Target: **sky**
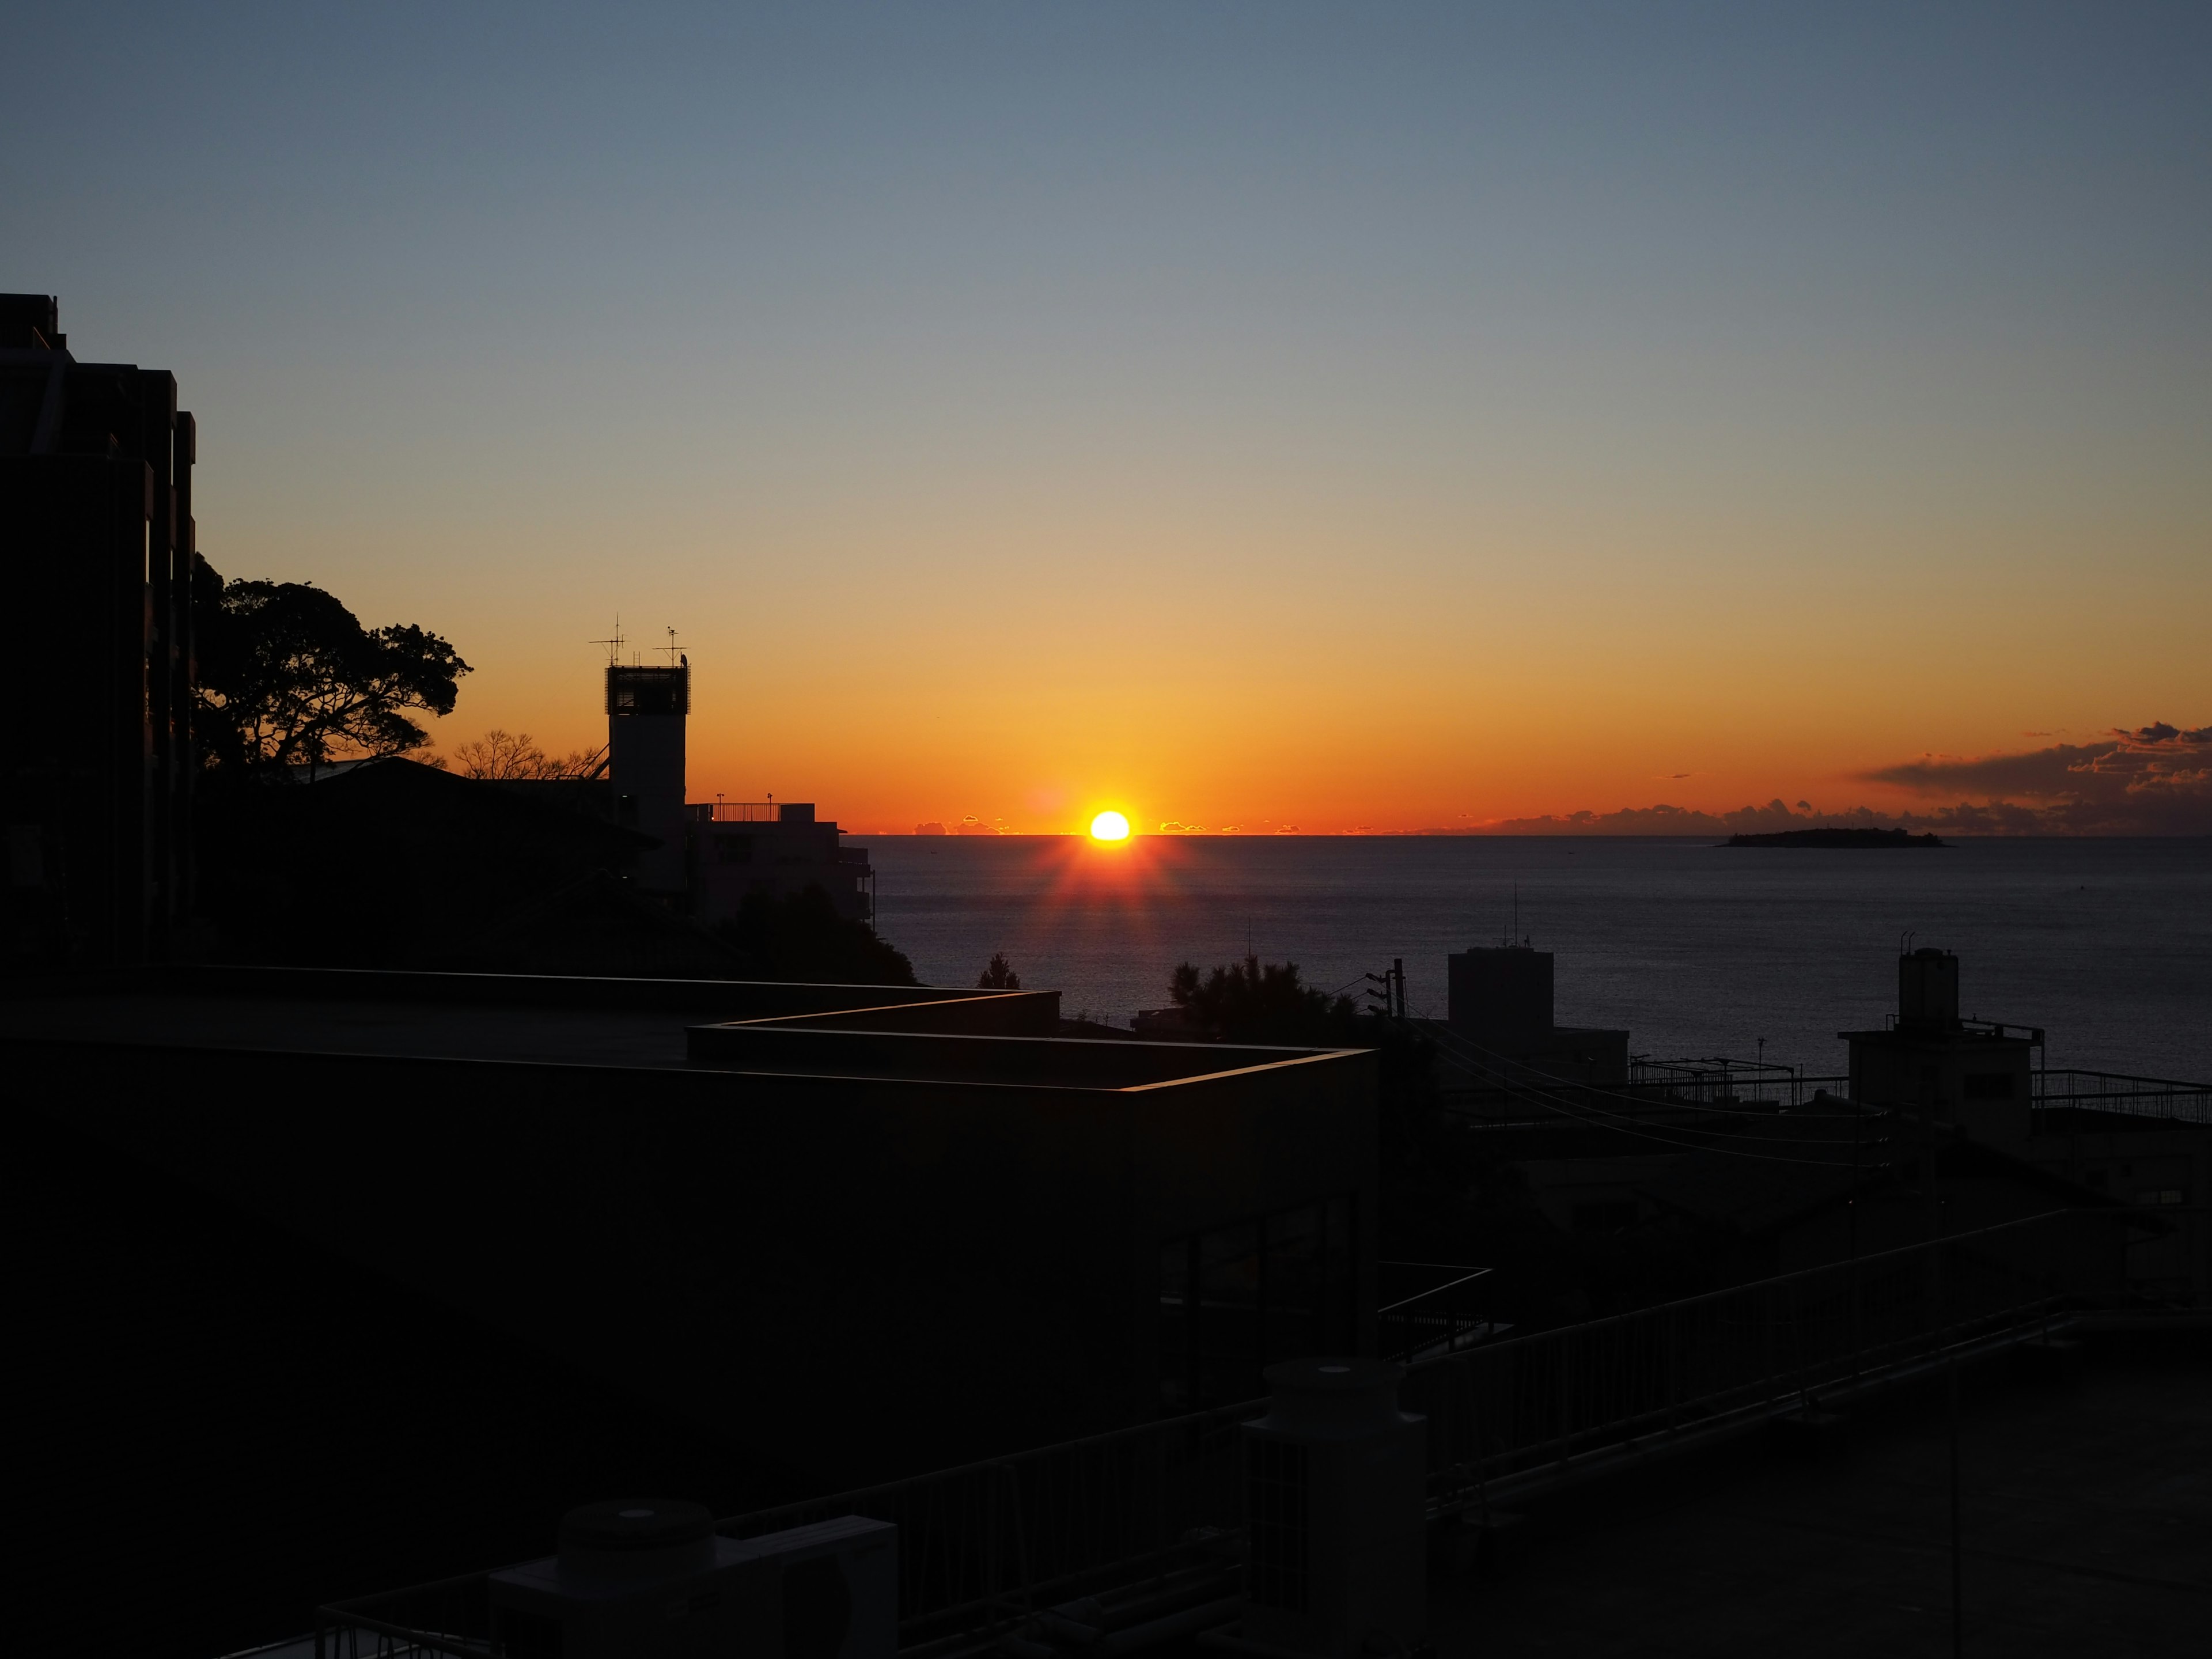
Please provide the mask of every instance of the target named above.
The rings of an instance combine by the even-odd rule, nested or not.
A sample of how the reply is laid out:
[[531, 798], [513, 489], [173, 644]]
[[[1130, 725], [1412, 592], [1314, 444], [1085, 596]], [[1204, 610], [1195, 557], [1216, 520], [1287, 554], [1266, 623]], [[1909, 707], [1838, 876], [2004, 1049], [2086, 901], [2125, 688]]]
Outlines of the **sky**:
[[57, 8], [0, 107], [0, 288], [57, 294], [77, 356], [172, 368], [199, 423], [198, 539], [220, 571], [324, 586], [371, 623], [420, 623], [473, 665], [438, 749], [503, 727], [560, 751], [604, 739], [600, 638], [678, 643], [692, 662], [691, 795], [811, 799], [850, 827], [903, 830], [923, 820], [1060, 830], [1110, 805], [1137, 821], [1261, 830], [1624, 825], [1623, 811], [1927, 814], [1993, 801], [2060, 828], [2212, 828], [2212, 19], [2202, 5], [923, 5]]

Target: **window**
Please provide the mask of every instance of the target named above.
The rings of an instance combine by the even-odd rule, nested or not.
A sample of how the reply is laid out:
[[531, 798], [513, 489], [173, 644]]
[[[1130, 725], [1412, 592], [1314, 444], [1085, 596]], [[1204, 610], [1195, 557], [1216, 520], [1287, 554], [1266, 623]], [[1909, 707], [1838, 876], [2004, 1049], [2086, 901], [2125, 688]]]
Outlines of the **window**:
[[747, 864], [752, 861], [754, 837], [750, 835], [718, 834], [714, 838], [717, 862], [725, 865]]
[[1253, 1398], [1263, 1391], [1262, 1369], [1277, 1359], [1351, 1351], [1356, 1343], [1352, 1200], [1342, 1196], [1161, 1243], [1158, 1260], [1160, 1401], [1170, 1413]]

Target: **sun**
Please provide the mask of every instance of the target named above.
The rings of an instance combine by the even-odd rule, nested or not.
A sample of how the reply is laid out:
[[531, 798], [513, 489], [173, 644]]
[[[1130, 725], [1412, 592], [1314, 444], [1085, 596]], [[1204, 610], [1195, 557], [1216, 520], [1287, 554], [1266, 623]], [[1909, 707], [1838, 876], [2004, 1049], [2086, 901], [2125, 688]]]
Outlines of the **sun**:
[[1106, 811], [1097, 814], [1091, 823], [1090, 832], [1094, 839], [1103, 842], [1120, 842], [1127, 839], [1130, 833], [1130, 824], [1122, 812]]

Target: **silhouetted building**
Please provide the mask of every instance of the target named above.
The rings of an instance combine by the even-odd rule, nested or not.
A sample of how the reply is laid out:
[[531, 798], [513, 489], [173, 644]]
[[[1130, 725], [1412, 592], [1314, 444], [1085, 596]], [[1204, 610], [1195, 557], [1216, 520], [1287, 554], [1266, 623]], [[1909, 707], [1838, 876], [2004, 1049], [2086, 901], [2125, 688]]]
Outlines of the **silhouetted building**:
[[[812, 804], [764, 802], [686, 804], [685, 728], [690, 697], [688, 656], [673, 666], [610, 665], [607, 671], [608, 772], [616, 823], [651, 837], [655, 844], [640, 854], [632, 876], [639, 889], [710, 925], [732, 919], [748, 896], [786, 898], [818, 885], [841, 917], [873, 924], [872, 871], [864, 848], [842, 847], [836, 823], [817, 818]], [[578, 795], [571, 803], [589, 811], [592, 799]]]
[[1377, 1140], [1376, 1057], [1370, 1052], [1059, 1040], [1058, 993], [246, 969], [173, 970], [128, 987], [76, 987], [0, 1004], [0, 1060], [13, 1086], [88, 1133], [532, 1343], [728, 1441], [829, 1480], [867, 1480], [1142, 1420], [1167, 1406], [1251, 1398], [1267, 1362], [1311, 1352], [1372, 1352]]
[[694, 915], [709, 925], [733, 917], [748, 896], [787, 897], [816, 885], [824, 891], [838, 915], [850, 921], [873, 923], [873, 873], [866, 848], [843, 845], [836, 822], [817, 819], [811, 803], [695, 803], [685, 807], [686, 852]]
[[1554, 956], [1522, 944], [1468, 950], [1448, 956], [1448, 1026], [1480, 1056], [1480, 1063], [1500, 1073], [1522, 1069], [1552, 1079], [1601, 1085], [1625, 1083], [1628, 1077], [1627, 1030], [1559, 1026], [1554, 1023]]
[[637, 860], [656, 847], [647, 836], [562, 804], [559, 793], [594, 784], [509, 784], [464, 778], [395, 756], [318, 769], [313, 782], [266, 780], [212, 793], [201, 803], [206, 835], [203, 884], [222, 954], [231, 961], [322, 966], [574, 975], [732, 977], [747, 971], [747, 959], [628, 879]]
[[15, 635], [0, 662], [0, 704], [11, 711], [0, 799], [9, 856], [8, 959], [16, 967], [126, 965], [164, 957], [188, 911], [192, 881], [193, 665], [191, 616], [192, 416], [179, 411], [173, 376], [125, 364], [80, 362], [68, 349], [52, 295], [0, 295], [0, 549]]
[[2044, 1042], [2041, 1030], [1960, 1018], [1959, 959], [1950, 952], [1924, 947], [1899, 957], [1899, 1013], [1890, 1027], [1839, 1033], [1850, 1047], [1850, 1097], [1863, 1105], [1899, 1109], [1930, 1122], [1955, 1126], [1984, 1143], [2016, 1152], [2024, 1151], [2030, 1134], [2033, 1060]]

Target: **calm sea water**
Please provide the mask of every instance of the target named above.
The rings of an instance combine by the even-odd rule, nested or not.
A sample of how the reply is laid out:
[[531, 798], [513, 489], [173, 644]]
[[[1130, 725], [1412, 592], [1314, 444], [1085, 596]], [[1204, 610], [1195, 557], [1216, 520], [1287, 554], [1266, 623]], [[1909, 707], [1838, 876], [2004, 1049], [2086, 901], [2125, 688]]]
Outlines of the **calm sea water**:
[[1135, 1009], [1164, 1005], [1170, 971], [1183, 959], [1210, 967], [1255, 950], [1266, 960], [1291, 959], [1326, 990], [1404, 958], [1413, 1012], [1443, 1015], [1445, 954], [1506, 935], [1517, 884], [1520, 933], [1556, 955], [1560, 1022], [1629, 1028], [1632, 1050], [1664, 1057], [1757, 1054], [1824, 1073], [1843, 1069], [1838, 1030], [1878, 1024], [1894, 1002], [1894, 957], [1904, 933], [1960, 954], [1963, 1012], [2048, 1029], [2050, 1065], [2212, 1079], [2212, 840], [1966, 840], [1940, 852], [1724, 849], [1702, 840], [1520, 838], [1154, 838], [1109, 850], [1074, 837], [867, 837], [878, 876], [879, 926], [929, 982], [971, 985], [994, 950], [1006, 952], [1027, 986], [1062, 989], [1064, 1009], [1126, 1023]]

